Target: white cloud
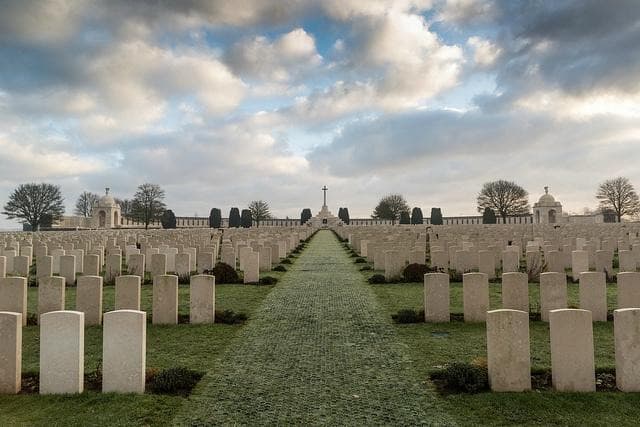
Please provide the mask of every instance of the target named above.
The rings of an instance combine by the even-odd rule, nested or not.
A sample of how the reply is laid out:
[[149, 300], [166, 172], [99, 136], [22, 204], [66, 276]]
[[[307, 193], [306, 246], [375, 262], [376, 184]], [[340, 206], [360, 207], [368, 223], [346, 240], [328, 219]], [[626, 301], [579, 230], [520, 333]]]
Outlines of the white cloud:
[[299, 78], [301, 74], [321, 64], [322, 58], [317, 52], [314, 38], [302, 28], [297, 28], [279, 37], [273, 42], [262, 36], [239, 42], [232, 47], [226, 57], [228, 63], [239, 74], [259, 79], [277, 82], [287, 82], [295, 78]]
[[502, 51], [502, 49], [490, 41], [476, 36], [472, 36], [467, 41], [467, 45], [473, 49], [475, 63], [481, 67], [489, 67], [494, 64]]

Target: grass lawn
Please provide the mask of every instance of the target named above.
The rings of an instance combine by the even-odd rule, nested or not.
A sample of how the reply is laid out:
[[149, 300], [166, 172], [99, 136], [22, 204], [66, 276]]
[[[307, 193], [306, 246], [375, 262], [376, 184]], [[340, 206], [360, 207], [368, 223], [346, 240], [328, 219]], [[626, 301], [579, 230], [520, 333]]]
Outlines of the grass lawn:
[[[525, 393], [501, 393], [455, 394], [440, 396], [446, 410], [460, 425], [637, 425], [640, 417], [640, 393], [603, 392], [583, 394], [548, 391], [534, 391]], [[479, 358], [486, 358], [486, 330], [484, 324], [466, 324], [462, 322], [452, 322], [448, 324], [396, 324], [394, 328], [412, 356], [418, 375], [426, 380], [432, 370], [453, 361], [472, 361]], [[395, 284], [371, 285], [388, 317], [404, 308], [423, 309], [423, 286], [420, 282]], [[611, 368], [615, 366], [613, 326], [612, 321], [594, 323], [595, 360], [597, 368]], [[550, 369], [549, 327], [547, 323], [537, 321], [530, 324], [532, 368]], [[451, 283], [451, 313], [462, 313], [462, 283]], [[490, 284], [490, 309], [501, 308], [500, 284]], [[578, 284], [568, 284], [569, 307], [578, 307]], [[615, 302], [615, 285], [608, 285], [608, 308], [613, 310]], [[538, 284], [530, 284], [530, 299], [534, 306], [538, 299]]]
[[[0, 426], [27, 425], [120, 425], [124, 426], [139, 425], [166, 425], [186, 399], [182, 397], [149, 394], [139, 395], [105, 394], [89, 391], [80, 395], [70, 396], [50, 396], [28, 395], [0, 396]], [[243, 326], [218, 324], [202, 325], [153, 326], [149, 323], [147, 327], [147, 368], [164, 368], [182, 366], [204, 372], [215, 368], [218, 359]], [[229, 309], [251, 315], [274, 286], [216, 285], [216, 309]], [[39, 364], [39, 329], [36, 325], [23, 328], [23, 372], [37, 372]], [[102, 358], [102, 327], [86, 327], [85, 332], [85, 375], [95, 370]], [[152, 285], [143, 285], [141, 310], [151, 313], [152, 295]], [[179, 285], [179, 313], [188, 314], [188, 285]], [[104, 311], [113, 310], [115, 291], [114, 286], [105, 286], [103, 300]], [[35, 313], [37, 305], [37, 288], [28, 288], [29, 313]], [[66, 292], [66, 309], [75, 309], [75, 288], [69, 287]], [[270, 276], [279, 276], [274, 271]]]

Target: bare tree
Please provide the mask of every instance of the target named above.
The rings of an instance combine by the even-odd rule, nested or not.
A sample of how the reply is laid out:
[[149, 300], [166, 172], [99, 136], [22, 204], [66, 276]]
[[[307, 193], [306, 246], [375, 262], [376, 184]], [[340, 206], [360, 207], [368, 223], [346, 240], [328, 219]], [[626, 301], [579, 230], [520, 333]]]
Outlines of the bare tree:
[[99, 195], [95, 193], [85, 191], [81, 193], [76, 202], [74, 212], [77, 215], [85, 217], [89, 217], [92, 215], [93, 207], [99, 200]]
[[271, 218], [270, 208], [267, 202], [260, 200], [249, 202], [248, 209], [251, 213], [251, 216], [254, 221], [256, 221], [256, 226], [259, 227], [260, 222]]
[[638, 195], [635, 191], [634, 187], [626, 177], [618, 177], [606, 181], [600, 184], [595, 197], [600, 200], [600, 206], [602, 210], [609, 209], [613, 210], [617, 217], [619, 223], [624, 215], [632, 216], [640, 213], [640, 201]]
[[477, 198], [478, 212], [483, 213], [485, 208], [489, 208], [502, 217], [505, 224], [507, 216], [528, 214], [530, 211], [530, 207], [528, 203], [528, 192], [514, 182], [503, 180], [499, 180], [490, 182], [484, 184]]
[[121, 216], [125, 218], [131, 218], [133, 205], [133, 201], [128, 199], [122, 199], [114, 198], [115, 202], [120, 206], [121, 212]]
[[393, 225], [397, 219], [398, 220], [403, 212], [409, 213], [410, 209], [404, 197], [399, 194], [391, 194], [382, 198], [379, 202], [371, 216], [372, 218], [377, 219], [391, 220]]
[[9, 219], [20, 219], [24, 222], [30, 224], [32, 230], [36, 232], [43, 223], [60, 219], [64, 212], [64, 201], [59, 187], [51, 184], [43, 183], [38, 184], [32, 183], [27, 184], [22, 184], [10, 194], [9, 199], [4, 208], [3, 214]]
[[163, 201], [165, 196], [164, 191], [156, 184], [145, 183], [139, 186], [132, 201], [132, 205], [131, 218], [144, 224], [146, 229], [148, 229], [149, 224], [160, 219], [166, 208], [166, 206]]

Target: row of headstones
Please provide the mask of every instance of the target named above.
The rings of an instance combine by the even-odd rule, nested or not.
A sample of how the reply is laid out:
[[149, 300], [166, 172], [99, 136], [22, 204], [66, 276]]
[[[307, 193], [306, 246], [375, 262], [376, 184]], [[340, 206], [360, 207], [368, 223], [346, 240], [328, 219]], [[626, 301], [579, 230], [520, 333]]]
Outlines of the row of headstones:
[[[84, 337], [85, 313], [77, 311], [54, 311], [43, 314], [40, 318], [39, 394], [83, 393], [84, 381]], [[145, 389], [146, 342], [146, 312], [134, 310], [118, 310], [104, 313], [102, 367], [102, 392], [143, 393]], [[22, 363], [22, 337], [23, 313], [0, 311], [0, 336], [2, 340], [0, 347], [0, 394], [15, 394], [21, 391]]]
[[[154, 278], [152, 293], [152, 324], [178, 324], [178, 275], [159, 275]], [[213, 323], [215, 319], [215, 277], [210, 275], [195, 275], [190, 277], [190, 323]], [[81, 276], [78, 280], [76, 295], [76, 310], [85, 314], [86, 325], [100, 325], [102, 321], [103, 289], [103, 278], [99, 276]], [[0, 279], [0, 310], [21, 313], [24, 326], [27, 320], [27, 283], [25, 278], [12, 277]], [[56, 276], [43, 279], [38, 288], [38, 318], [49, 312], [65, 310], [65, 278]], [[118, 276], [115, 282], [115, 310], [140, 310], [141, 296], [141, 281], [139, 276]]]
[[[450, 276], [444, 273], [427, 273], [424, 277], [424, 309], [426, 322], [450, 322]], [[486, 322], [486, 314], [489, 309], [489, 292], [488, 275], [484, 273], [468, 273], [463, 275], [463, 309], [465, 322]], [[592, 311], [593, 321], [607, 321], [607, 295], [605, 274], [601, 272], [582, 272], [579, 278], [579, 292], [580, 308]], [[542, 320], [547, 322], [550, 310], [567, 308], [568, 303], [567, 290], [567, 276], [563, 273], [548, 272], [540, 274], [540, 311]], [[524, 273], [511, 272], [502, 274], [501, 292], [502, 296], [502, 308], [529, 312], [529, 291], [528, 276]], [[617, 275], [617, 309], [640, 307], [640, 272], [624, 272]]]
[[[589, 310], [575, 309], [556, 309], [549, 312], [552, 383], [555, 390], [569, 392], [592, 392], [596, 390], [592, 314]], [[529, 314], [524, 311], [503, 309], [486, 312], [486, 319], [488, 376], [491, 390], [501, 392], [518, 392], [531, 390], [531, 375], [529, 321]], [[614, 325], [616, 380], [617, 388], [624, 392], [640, 392], [640, 307], [614, 310]]]

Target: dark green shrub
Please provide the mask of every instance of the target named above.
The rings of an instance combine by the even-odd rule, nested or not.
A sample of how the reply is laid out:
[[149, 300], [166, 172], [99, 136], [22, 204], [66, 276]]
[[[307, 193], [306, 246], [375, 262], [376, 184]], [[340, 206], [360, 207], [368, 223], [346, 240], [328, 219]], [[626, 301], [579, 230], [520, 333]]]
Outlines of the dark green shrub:
[[239, 283], [240, 281], [238, 274], [235, 269], [231, 266], [225, 263], [220, 263], [216, 264], [212, 270], [207, 270], [203, 273], [215, 276], [216, 284], [230, 284]]
[[455, 362], [448, 364], [444, 369], [435, 372], [431, 374], [431, 378], [440, 382], [443, 388], [449, 392], [464, 393], [475, 393], [488, 390], [488, 375], [486, 367], [468, 363]]
[[361, 268], [360, 267], [360, 271], [369, 271], [373, 270], [373, 267], [369, 265], [366, 265]]
[[424, 322], [424, 311], [418, 311], [411, 309], [403, 309], [399, 310], [397, 314], [392, 315], [392, 319], [396, 322], [402, 324], [415, 323], [419, 323]]
[[275, 285], [278, 281], [278, 279], [274, 277], [269, 276], [265, 276], [265, 277], [259, 279], [259, 284], [262, 285]]
[[175, 367], [163, 370], [152, 377], [148, 387], [151, 392], [159, 394], [168, 394], [173, 395], [188, 396], [192, 390], [203, 376], [203, 373], [197, 372], [184, 367]]
[[429, 272], [429, 268], [424, 264], [420, 264], [414, 263], [415, 264], [410, 264], [404, 269], [403, 274], [404, 280], [407, 282], [424, 282], [424, 275]]
[[271, 270], [281, 272], [285, 272], [288, 270], [282, 265], [278, 265]]
[[355, 259], [354, 263], [366, 263], [366, 260], [364, 258], [360, 257], [359, 257]]
[[386, 283], [386, 280], [384, 275], [380, 274], [375, 274], [369, 278], [368, 281], [371, 284], [381, 284]]
[[232, 310], [223, 310], [225, 311], [215, 310], [215, 323], [228, 324], [232, 325], [235, 324], [240, 324], [247, 320], [247, 315], [243, 313], [236, 313]]
[[450, 270], [452, 269], [449, 270], [450, 282], [462, 282], [463, 278], [463, 273], [456, 270]]
[[177, 222], [176, 217], [173, 211], [169, 209], [170, 210], [165, 210], [160, 219], [161, 223], [163, 229], [175, 229], [177, 225]]
[[284, 259], [279, 263], [284, 264], [292, 264], [292, 261], [290, 259], [286, 258]]

